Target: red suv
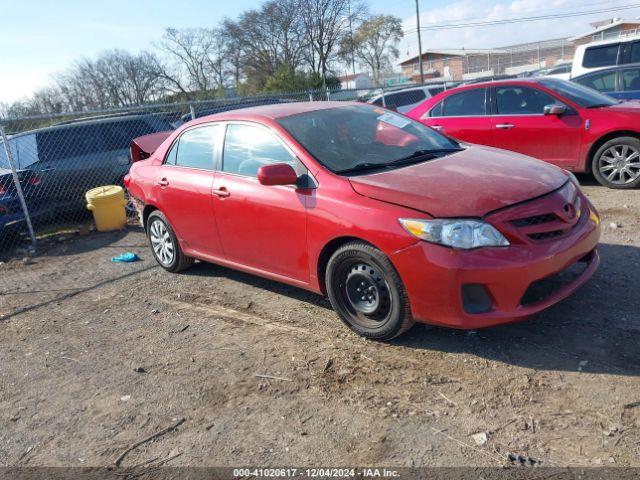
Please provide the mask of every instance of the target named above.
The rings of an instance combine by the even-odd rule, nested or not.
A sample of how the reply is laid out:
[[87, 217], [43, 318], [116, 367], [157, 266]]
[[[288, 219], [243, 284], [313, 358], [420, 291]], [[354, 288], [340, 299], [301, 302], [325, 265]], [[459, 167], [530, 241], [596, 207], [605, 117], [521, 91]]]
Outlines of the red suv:
[[591, 172], [600, 183], [610, 188], [625, 189], [640, 186], [640, 103], [622, 102], [580, 85], [555, 78], [536, 78], [498, 81], [468, 85], [449, 90], [429, 99], [406, 114], [443, 133], [463, 141], [498, 147], [531, 156], [557, 165], [575, 172]]
[[512, 321], [532, 315], [570, 295], [592, 275], [598, 264], [599, 217], [569, 172], [534, 159], [489, 147], [462, 145], [402, 115], [374, 106], [350, 103], [316, 102], [264, 106], [222, 113], [189, 122], [174, 132], [143, 137], [132, 144], [133, 164], [125, 182], [137, 206], [157, 262], [169, 272], [187, 268], [197, 259], [220, 264], [327, 295], [342, 320], [360, 335], [378, 339], [390, 339], [408, 329], [414, 320], [459, 328], [478, 328]]

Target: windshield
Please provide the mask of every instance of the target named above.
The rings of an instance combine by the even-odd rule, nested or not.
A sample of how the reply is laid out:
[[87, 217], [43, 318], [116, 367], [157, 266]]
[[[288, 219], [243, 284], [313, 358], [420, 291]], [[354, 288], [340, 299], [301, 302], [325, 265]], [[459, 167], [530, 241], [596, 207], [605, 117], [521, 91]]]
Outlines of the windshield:
[[558, 79], [545, 79], [539, 81], [542, 85], [565, 97], [584, 108], [590, 108], [604, 106], [611, 106], [620, 102], [597, 91], [572, 82]]
[[427, 127], [409, 118], [385, 109], [367, 105], [347, 105], [338, 107], [313, 111], [281, 118], [277, 121], [313, 156], [328, 169], [336, 173], [376, 167], [383, 168], [394, 162], [394, 167], [403, 165], [398, 161], [414, 159], [413, 162], [427, 160], [429, 152], [445, 153], [461, 148], [458, 144]]

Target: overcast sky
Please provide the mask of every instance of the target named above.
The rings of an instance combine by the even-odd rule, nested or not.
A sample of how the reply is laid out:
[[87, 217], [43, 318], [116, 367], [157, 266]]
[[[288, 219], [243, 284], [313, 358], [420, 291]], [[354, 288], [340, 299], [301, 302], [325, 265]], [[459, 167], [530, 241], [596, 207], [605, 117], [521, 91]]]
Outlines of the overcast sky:
[[[84, 56], [93, 56], [106, 49], [119, 48], [135, 51], [152, 48], [166, 26], [183, 27], [214, 26], [225, 17], [234, 17], [244, 10], [260, 4], [255, 0], [181, 0], [111, 0], [98, 2], [82, 0], [0, 0], [0, 49], [0, 101], [9, 102], [25, 96], [49, 82], [52, 74], [61, 71], [74, 60]], [[614, 16], [633, 18], [640, 16], [640, 7], [620, 11], [559, 20], [466, 29], [429, 31], [422, 33], [423, 48], [488, 48], [517, 43], [569, 36], [589, 30], [588, 22]], [[492, 0], [464, 0], [458, 1], [420, 0], [422, 26], [474, 19], [497, 19], [581, 10], [594, 10], [640, 3], [633, 0]], [[405, 28], [415, 30], [415, 0], [369, 0], [371, 13], [385, 13], [397, 15], [405, 20]], [[401, 57], [417, 51], [417, 37], [414, 31], [408, 33], [401, 46]]]

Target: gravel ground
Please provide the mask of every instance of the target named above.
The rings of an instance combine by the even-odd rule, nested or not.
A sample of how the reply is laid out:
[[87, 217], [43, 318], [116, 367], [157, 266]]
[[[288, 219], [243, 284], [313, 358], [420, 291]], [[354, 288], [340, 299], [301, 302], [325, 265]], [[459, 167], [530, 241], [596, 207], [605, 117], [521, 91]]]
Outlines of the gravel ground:
[[[29, 265], [13, 260], [0, 267], [5, 294], [0, 297], [0, 465], [57, 466], [109, 466], [128, 446], [184, 419], [179, 427], [129, 452], [121, 462], [124, 467], [164, 458], [168, 465], [266, 465], [492, 466], [509, 464], [508, 453], [526, 456], [547, 466], [640, 466], [640, 191], [611, 191], [584, 179], [586, 191], [603, 218], [602, 265], [595, 277], [574, 296], [532, 319], [518, 324], [470, 332], [418, 326], [388, 345], [364, 340], [345, 330], [325, 299], [304, 291], [208, 264], [199, 264], [184, 274], [168, 274], [155, 265], [141, 230], [67, 237], [50, 243]], [[143, 261], [133, 264], [112, 264], [108, 258], [124, 251], [138, 252]]]

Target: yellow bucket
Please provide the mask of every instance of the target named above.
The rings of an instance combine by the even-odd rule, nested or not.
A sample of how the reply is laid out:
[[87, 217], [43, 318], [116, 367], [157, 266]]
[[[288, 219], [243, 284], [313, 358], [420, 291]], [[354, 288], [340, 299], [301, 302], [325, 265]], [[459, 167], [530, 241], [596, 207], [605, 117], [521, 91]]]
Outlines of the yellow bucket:
[[94, 188], [86, 192], [87, 208], [92, 211], [97, 230], [103, 232], [117, 230], [124, 228], [126, 224], [126, 213], [125, 208], [126, 202], [123, 188], [119, 186], [111, 185]]

